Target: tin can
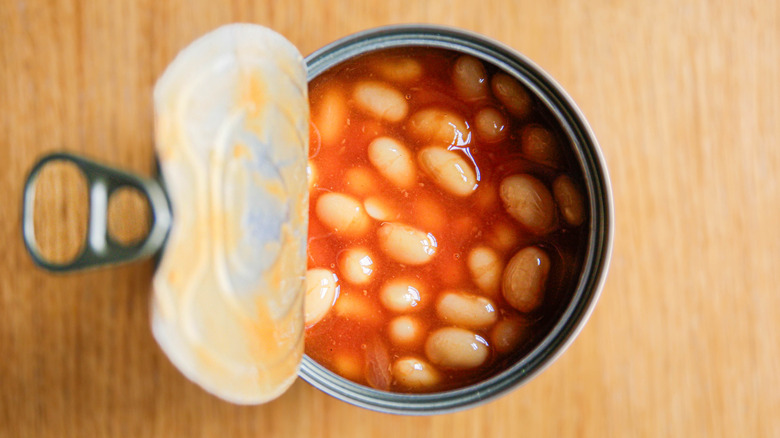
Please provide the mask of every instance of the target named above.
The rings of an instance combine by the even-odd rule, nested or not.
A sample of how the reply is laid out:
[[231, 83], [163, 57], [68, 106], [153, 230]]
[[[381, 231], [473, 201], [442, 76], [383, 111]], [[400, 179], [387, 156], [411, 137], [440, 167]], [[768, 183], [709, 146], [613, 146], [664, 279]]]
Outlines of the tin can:
[[[317, 50], [305, 59], [309, 81], [347, 60], [383, 49], [424, 47], [449, 50], [478, 58], [520, 81], [550, 113], [567, 139], [583, 177], [590, 216], [586, 251], [576, 288], [549, 332], [526, 354], [507, 369], [483, 381], [456, 390], [423, 394], [392, 393], [357, 384], [330, 371], [304, 355], [298, 376], [320, 390], [338, 399], [357, 406], [385, 413], [416, 415], [432, 415], [470, 408], [491, 400], [529, 381], [559, 357], [581, 330], [596, 304], [606, 277], [613, 243], [614, 223], [612, 194], [607, 169], [596, 139], [583, 115], [565, 91], [546, 73], [523, 55], [486, 37], [457, 29], [426, 25], [401, 25], [373, 29], [346, 37]], [[22, 234], [29, 253], [38, 265], [49, 270], [62, 272], [141, 259], [158, 253], [165, 244], [172, 219], [169, 200], [163, 182], [121, 171], [68, 153], [57, 153], [45, 157], [34, 166], [25, 185]], [[65, 264], [50, 263], [41, 255], [36, 243], [33, 223], [34, 185], [38, 174], [45, 165], [58, 159], [76, 164], [86, 177], [90, 193], [89, 235], [83, 251], [76, 259]], [[108, 197], [115, 189], [126, 186], [137, 188], [149, 200], [153, 218], [150, 233], [144, 240], [130, 246], [122, 246], [106, 238], [106, 207]]]
[[456, 390], [426, 394], [407, 394], [379, 391], [350, 381], [326, 369], [305, 355], [298, 375], [310, 384], [333, 397], [351, 404], [379, 412], [412, 415], [428, 415], [452, 412], [473, 407], [494, 399], [527, 382], [541, 372], [562, 354], [582, 328], [593, 310], [604, 284], [612, 250], [614, 227], [613, 204], [608, 172], [596, 138], [581, 112], [570, 97], [549, 75], [523, 55], [506, 46], [480, 35], [452, 28], [426, 25], [399, 25], [374, 29], [347, 36], [316, 51], [306, 58], [309, 82], [339, 64], [355, 57], [383, 49], [425, 47], [443, 49], [470, 55], [489, 63], [523, 83], [549, 110], [568, 139], [584, 176], [591, 220], [584, 263], [576, 289], [560, 317], [548, 334], [530, 352], [504, 371], [481, 382]]

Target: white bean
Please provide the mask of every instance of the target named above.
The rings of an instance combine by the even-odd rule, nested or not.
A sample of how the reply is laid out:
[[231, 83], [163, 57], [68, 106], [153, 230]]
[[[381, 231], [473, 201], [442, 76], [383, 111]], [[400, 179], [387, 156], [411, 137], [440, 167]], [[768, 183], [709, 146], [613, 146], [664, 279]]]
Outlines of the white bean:
[[391, 311], [400, 313], [411, 312], [417, 312], [426, 306], [428, 300], [423, 287], [419, 282], [413, 279], [404, 278], [390, 280], [381, 287], [379, 298], [384, 307]]
[[477, 246], [469, 253], [467, 263], [472, 279], [482, 292], [491, 296], [495, 296], [498, 292], [501, 280], [501, 275], [503, 267], [502, 261], [496, 251], [489, 247], [485, 246]]
[[313, 106], [313, 117], [312, 121], [319, 131], [321, 141], [323, 145], [327, 147], [335, 145], [341, 142], [344, 137], [343, 132], [346, 122], [348, 111], [347, 105], [345, 97], [340, 89], [334, 86], [327, 89]]
[[478, 139], [488, 143], [492, 143], [500, 141], [507, 137], [508, 129], [508, 124], [506, 119], [502, 113], [496, 109], [491, 107], [485, 107], [478, 111], [474, 119], [475, 131]]
[[336, 315], [347, 320], [371, 324], [378, 324], [383, 320], [382, 309], [366, 297], [361, 295], [355, 291], [351, 291], [347, 293], [342, 292], [336, 302], [334, 308]]
[[497, 222], [487, 236], [487, 243], [501, 252], [506, 252], [515, 248], [520, 243], [520, 237], [518, 231], [509, 223], [502, 221], [501, 222]]
[[397, 219], [399, 216], [398, 209], [393, 205], [392, 205], [385, 199], [374, 196], [372, 196], [365, 199], [363, 203], [365, 209], [368, 215], [374, 219], [381, 221], [388, 221]]
[[428, 388], [436, 384], [440, 379], [439, 375], [432, 365], [420, 359], [413, 357], [405, 357], [397, 360], [392, 367], [392, 373], [398, 384], [406, 388], [411, 390]]
[[353, 96], [358, 107], [364, 111], [379, 119], [386, 120], [392, 122], [398, 122], [405, 118], [408, 111], [408, 105], [403, 94], [388, 84], [376, 81], [365, 81], [356, 85]]
[[333, 370], [338, 374], [350, 380], [357, 381], [361, 381], [364, 377], [363, 363], [362, 358], [350, 352], [344, 352], [340, 353], [336, 353], [332, 362]]
[[551, 193], [541, 181], [528, 174], [518, 174], [504, 178], [501, 183], [500, 194], [504, 207], [511, 216], [533, 233], [540, 235], [548, 232], [555, 226], [555, 205]]
[[411, 265], [421, 265], [430, 261], [436, 253], [437, 247], [437, 242], [433, 235], [401, 223], [388, 222], [381, 225], [377, 233], [380, 248], [389, 256], [400, 263]]
[[581, 193], [572, 180], [566, 175], [560, 175], [553, 183], [553, 193], [560, 212], [566, 222], [570, 225], [575, 227], [581, 225], [585, 219], [585, 211], [584, 200]]
[[491, 85], [493, 93], [498, 100], [502, 103], [509, 113], [518, 118], [523, 118], [530, 114], [533, 102], [531, 96], [521, 84], [515, 79], [503, 73], [498, 73], [493, 76]]
[[436, 310], [439, 317], [447, 323], [462, 327], [473, 329], [480, 329], [489, 327], [497, 321], [497, 310], [493, 302], [488, 298], [457, 291], [443, 293], [437, 302]]
[[481, 61], [471, 56], [463, 55], [456, 60], [453, 70], [453, 82], [456, 91], [462, 99], [469, 101], [481, 99], [487, 97], [488, 93], [488, 80], [486, 71]]
[[372, 170], [364, 167], [354, 167], [347, 170], [344, 177], [346, 182], [346, 188], [349, 192], [358, 196], [364, 196], [373, 193], [377, 191], [378, 177]]
[[501, 320], [496, 323], [491, 332], [491, 345], [500, 353], [507, 353], [515, 349], [520, 343], [523, 338], [526, 334], [528, 323], [524, 320], [518, 317], [510, 317]]
[[375, 167], [377, 171], [394, 184], [403, 189], [409, 189], [416, 183], [416, 168], [411, 153], [402, 143], [395, 139], [388, 137], [380, 137], [373, 140], [368, 147], [368, 156], [369, 160]]
[[431, 143], [443, 146], [465, 146], [471, 143], [471, 128], [463, 117], [452, 111], [436, 108], [427, 108], [414, 113], [410, 118], [406, 126], [408, 131], [415, 140], [420, 143]]
[[513, 307], [521, 312], [528, 313], [538, 308], [543, 301], [546, 283], [551, 265], [550, 258], [544, 250], [534, 246], [530, 246], [521, 250], [510, 259], [504, 271], [502, 283], [502, 293], [507, 302]]
[[320, 268], [316, 268], [307, 270], [305, 279], [306, 285], [306, 290], [304, 307], [305, 311], [305, 322], [306, 326], [311, 326], [317, 323], [328, 313], [332, 306], [339, 288], [337, 276], [328, 269]]
[[388, 326], [388, 335], [392, 342], [401, 347], [410, 347], [418, 345], [422, 342], [424, 334], [424, 327], [422, 323], [418, 318], [408, 315], [400, 315], [391, 320]]
[[440, 328], [431, 334], [426, 341], [425, 349], [426, 355], [431, 362], [437, 365], [450, 368], [463, 369], [475, 368], [484, 363], [488, 356], [489, 348], [485, 339], [466, 329], [452, 327]]
[[521, 152], [527, 156], [530, 160], [553, 167], [557, 166], [560, 159], [560, 153], [556, 138], [550, 131], [538, 125], [526, 125], [521, 132]]
[[415, 59], [404, 57], [382, 59], [373, 64], [380, 76], [389, 81], [399, 83], [409, 83], [417, 81], [422, 77], [423, 69], [422, 65]]
[[464, 197], [469, 195], [475, 191], [477, 187], [476, 175], [471, 165], [458, 153], [439, 147], [428, 147], [421, 150], [418, 154], [418, 159], [421, 169], [441, 188], [453, 195]]
[[362, 247], [348, 249], [342, 252], [339, 256], [338, 261], [339, 270], [343, 279], [355, 285], [363, 285], [369, 283], [376, 270], [376, 265], [368, 250]]
[[321, 222], [332, 229], [339, 234], [350, 237], [355, 237], [363, 234], [368, 230], [370, 223], [370, 219], [365, 212], [360, 202], [349, 196], [339, 193], [332, 192], [321, 195], [316, 202], [316, 213]]

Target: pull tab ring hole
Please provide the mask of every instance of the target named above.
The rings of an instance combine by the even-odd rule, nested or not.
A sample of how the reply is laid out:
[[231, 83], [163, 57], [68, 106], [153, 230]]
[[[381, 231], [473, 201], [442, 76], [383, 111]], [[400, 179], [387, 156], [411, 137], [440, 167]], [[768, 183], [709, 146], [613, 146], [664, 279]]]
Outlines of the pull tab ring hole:
[[77, 165], [67, 160], [52, 160], [41, 169], [34, 182], [33, 225], [35, 233], [35, 240], [40, 257], [49, 263], [62, 264], [72, 262], [83, 252], [86, 243], [89, 211], [89, 195], [87, 179]]
[[149, 234], [152, 220], [151, 209], [147, 197], [140, 191], [134, 187], [124, 186], [113, 191], [109, 197], [107, 215], [107, 229], [109, 237], [115, 242], [124, 246], [131, 246], [142, 242]]

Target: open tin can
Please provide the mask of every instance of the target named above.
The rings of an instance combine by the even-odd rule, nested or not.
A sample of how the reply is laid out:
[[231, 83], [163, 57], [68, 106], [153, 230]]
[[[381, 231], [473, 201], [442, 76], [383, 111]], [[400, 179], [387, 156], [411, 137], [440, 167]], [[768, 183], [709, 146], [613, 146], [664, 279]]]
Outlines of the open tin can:
[[[596, 139], [583, 115], [565, 91], [545, 72], [521, 54], [486, 37], [456, 29], [426, 25], [398, 25], [369, 30], [346, 37], [317, 50], [305, 59], [309, 82], [345, 61], [383, 49], [424, 48], [442, 49], [473, 56], [518, 80], [545, 106], [567, 139], [582, 175], [589, 218], [586, 251], [578, 281], [569, 301], [552, 327], [530, 351], [505, 370], [482, 381], [456, 390], [421, 394], [396, 393], [378, 390], [352, 382], [330, 371], [307, 356], [303, 355], [299, 376], [315, 387], [336, 398], [354, 405], [381, 412], [412, 415], [427, 415], [450, 412], [472, 407], [493, 399], [528, 381], [547, 367], [568, 347], [585, 324], [597, 301], [605, 280], [611, 254], [614, 228], [612, 197], [607, 169]], [[68, 154], [55, 154], [44, 158], [31, 172], [25, 190], [23, 234], [27, 247], [37, 264], [51, 270], [65, 271], [99, 264], [123, 262], [153, 255], [165, 245], [167, 230], [171, 222], [171, 214], [164, 187], [156, 181], [121, 172]], [[32, 214], [35, 178], [42, 167], [50, 160], [63, 159], [74, 162], [86, 175], [91, 194], [88, 242], [82, 255], [69, 265], [51, 265], [42, 258], [35, 244]], [[153, 222], [150, 233], [145, 240], [131, 247], [124, 247], [106, 238], [106, 199], [114, 189], [126, 185], [134, 186], [147, 196], [152, 210]]]
[[606, 277], [612, 247], [613, 231], [612, 195], [607, 169], [596, 139], [583, 115], [565, 91], [544, 71], [518, 52], [480, 35], [450, 28], [424, 25], [406, 25], [373, 29], [346, 37], [318, 50], [307, 57], [308, 76], [310, 81], [329, 69], [352, 58], [383, 49], [421, 47], [444, 49], [474, 56], [519, 80], [549, 109], [569, 141], [584, 176], [589, 210], [591, 214], [586, 256], [576, 289], [556, 324], [534, 349], [506, 370], [479, 383], [455, 390], [428, 394], [405, 394], [380, 391], [354, 383], [327, 370], [307, 356], [303, 359], [300, 376], [315, 387], [339, 399], [365, 408], [388, 413], [425, 415], [449, 412], [475, 406], [490, 400], [531, 379], [555, 360], [575, 338], [594, 308]]

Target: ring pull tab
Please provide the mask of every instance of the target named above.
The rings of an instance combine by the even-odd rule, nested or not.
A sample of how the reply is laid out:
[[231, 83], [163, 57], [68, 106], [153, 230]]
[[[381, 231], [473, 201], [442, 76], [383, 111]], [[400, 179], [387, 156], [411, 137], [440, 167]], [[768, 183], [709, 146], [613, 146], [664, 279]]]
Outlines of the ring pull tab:
[[[66, 153], [54, 153], [44, 157], [35, 164], [24, 185], [22, 233], [26, 247], [34, 262], [39, 266], [50, 271], [61, 272], [72, 271], [99, 266], [129, 262], [151, 256], [163, 247], [172, 221], [171, 209], [163, 187], [156, 181], [106, 166], [77, 155]], [[86, 239], [79, 254], [73, 260], [63, 263], [55, 263], [45, 258], [36, 240], [34, 221], [34, 207], [36, 192], [36, 183], [41, 171], [49, 164], [55, 162], [65, 162], [74, 164], [85, 177], [88, 193], [89, 203]], [[123, 188], [136, 189], [146, 197], [151, 211], [151, 222], [148, 234], [138, 242], [125, 245], [118, 243], [110, 234], [108, 228], [108, 206], [111, 195], [117, 190]]]

